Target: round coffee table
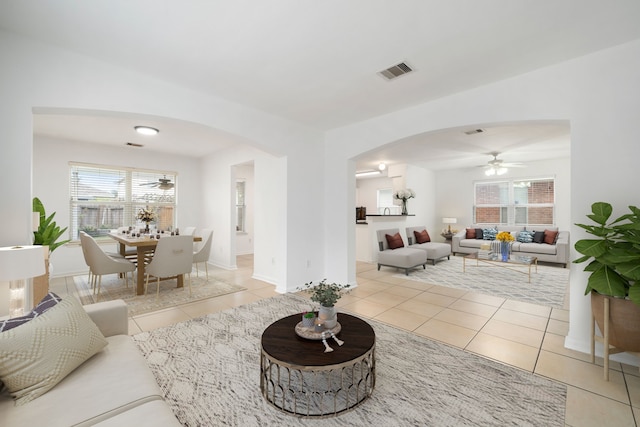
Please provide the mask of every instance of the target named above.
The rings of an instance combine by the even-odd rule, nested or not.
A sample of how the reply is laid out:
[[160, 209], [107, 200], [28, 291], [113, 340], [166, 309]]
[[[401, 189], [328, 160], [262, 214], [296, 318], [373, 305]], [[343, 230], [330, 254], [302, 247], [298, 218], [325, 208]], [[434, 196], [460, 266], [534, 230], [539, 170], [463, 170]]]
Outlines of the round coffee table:
[[354, 408], [370, 396], [375, 386], [375, 334], [372, 327], [362, 319], [343, 313], [338, 313], [338, 321], [342, 328], [337, 337], [345, 343], [340, 347], [333, 338], [327, 337], [327, 343], [334, 351], [325, 353], [325, 347], [321, 340], [310, 340], [298, 336], [295, 331], [295, 326], [301, 319], [301, 314], [292, 315], [281, 319], [268, 326], [262, 334], [261, 345], [261, 373], [260, 382], [261, 392], [267, 401], [285, 412], [301, 416], [320, 417], [332, 416]]

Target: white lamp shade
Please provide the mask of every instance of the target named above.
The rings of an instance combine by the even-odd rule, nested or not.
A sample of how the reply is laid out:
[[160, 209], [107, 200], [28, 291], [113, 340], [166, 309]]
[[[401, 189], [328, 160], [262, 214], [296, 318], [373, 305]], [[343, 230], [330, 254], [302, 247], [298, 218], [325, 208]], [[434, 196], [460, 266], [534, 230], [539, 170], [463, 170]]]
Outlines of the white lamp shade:
[[44, 247], [39, 245], [34, 245], [30, 246], [24, 246], [4, 247], [0, 248], [0, 281], [11, 281], [30, 278], [45, 274], [44, 251]]
[[445, 224], [453, 224], [457, 223], [457, 219], [455, 218], [446, 217], [442, 219], [442, 222]]

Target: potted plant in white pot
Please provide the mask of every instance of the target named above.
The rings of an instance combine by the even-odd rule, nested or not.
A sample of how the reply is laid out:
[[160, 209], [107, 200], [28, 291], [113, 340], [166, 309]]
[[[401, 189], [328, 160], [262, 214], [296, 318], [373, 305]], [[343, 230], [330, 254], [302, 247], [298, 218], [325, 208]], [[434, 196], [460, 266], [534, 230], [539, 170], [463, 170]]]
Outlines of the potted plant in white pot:
[[[613, 209], [608, 202], [597, 202], [591, 205], [592, 213], [586, 216], [596, 224], [592, 225], [576, 224], [596, 238], [583, 239], [576, 242], [574, 247], [583, 256], [573, 261], [575, 264], [590, 261], [583, 270], [590, 272], [585, 294], [591, 293], [591, 303], [593, 315], [600, 330], [605, 332], [604, 316], [605, 306], [609, 309], [608, 342], [618, 350], [636, 352], [640, 350], [640, 209], [634, 206], [629, 206], [630, 212], [610, 222]], [[608, 356], [609, 350], [605, 343], [605, 355]]]
[[314, 285], [312, 281], [305, 284], [303, 288], [311, 293], [311, 301], [317, 302], [320, 306], [318, 314], [318, 318], [323, 322], [325, 327], [329, 329], [335, 327], [337, 323], [337, 314], [335, 308], [336, 303], [350, 286], [349, 284], [344, 285], [333, 283], [327, 283], [325, 279]]

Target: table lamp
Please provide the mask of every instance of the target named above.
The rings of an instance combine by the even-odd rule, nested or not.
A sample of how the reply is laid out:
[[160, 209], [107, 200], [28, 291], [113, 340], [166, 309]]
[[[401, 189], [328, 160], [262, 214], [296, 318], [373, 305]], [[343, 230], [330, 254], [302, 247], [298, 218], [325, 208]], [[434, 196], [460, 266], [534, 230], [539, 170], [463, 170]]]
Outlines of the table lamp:
[[0, 247], [0, 281], [10, 281], [9, 291], [9, 314], [10, 318], [18, 317], [24, 314], [26, 298], [27, 282], [31, 278], [45, 274], [44, 255], [43, 246], [38, 245], [24, 246]]
[[442, 219], [442, 221], [444, 224], [448, 224], [448, 226], [447, 233], [450, 234], [452, 233], [451, 228], [451, 224], [455, 224], [457, 223], [457, 219], [456, 218], [446, 217]]

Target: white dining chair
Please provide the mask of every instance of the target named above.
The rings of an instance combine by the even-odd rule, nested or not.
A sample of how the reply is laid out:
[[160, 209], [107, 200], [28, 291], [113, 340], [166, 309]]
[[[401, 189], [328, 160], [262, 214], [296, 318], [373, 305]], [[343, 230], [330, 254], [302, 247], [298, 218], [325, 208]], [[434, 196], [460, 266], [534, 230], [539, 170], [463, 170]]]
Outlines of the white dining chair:
[[209, 280], [208, 273], [208, 262], [210, 254], [212, 242], [212, 237], [213, 231], [209, 229], [202, 229], [202, 238], [204, 239], [201, 246], [198, 250], [194, 251], [193, 258], [193, 263], [195, 264], [196, 268], [197, 277], [199, 277], [198, 263], [204, 262], [206, 274], [207, 281]]
[[160, 278], [170, 278], [181, 275], [187, 275], [189, 291], [191, 296], [191, 283], [190, 274], [192, 269], [193, 259], [193, 236], [170, 236], [164, 237], [159, 240], [155, 249], [155, 253], [152, 260], [146, 267], [145, 271], [146, 275], [145, 282], [145, 295], [147, 292], [150, 275], [155, 277], [157, 286], [156, 299], [159, 295]]
[[91, 281], [93, 290], [97, 294], [96, 299], [96, 303], [100, 296], [102, 276], [106, 274], [124, 274], [123, 278], [126, 286], [128, 289], [128, 277], [127, 273], [131, 272], [133, 278], [133, 272], [136, 268], [135, 264], [121, 257], [116, 257], [110, 256], [102, 250], [93, 237], [85, 233], [81, 234], [81, 244], [85, 258], [90, 270]]
[[180, 231], [180, 234], [183, 235], [193, 236], [195, 232], [196, 227], [188, 226], [190, 227], [186, 227]]

